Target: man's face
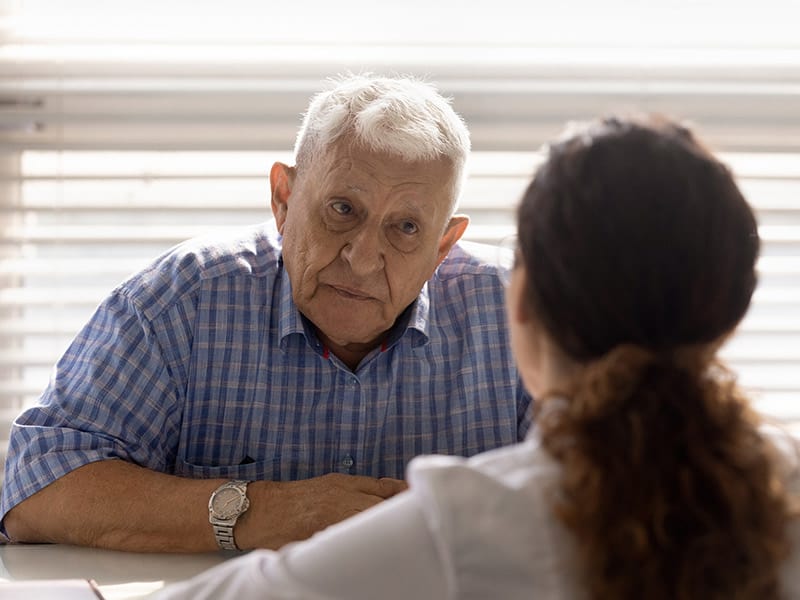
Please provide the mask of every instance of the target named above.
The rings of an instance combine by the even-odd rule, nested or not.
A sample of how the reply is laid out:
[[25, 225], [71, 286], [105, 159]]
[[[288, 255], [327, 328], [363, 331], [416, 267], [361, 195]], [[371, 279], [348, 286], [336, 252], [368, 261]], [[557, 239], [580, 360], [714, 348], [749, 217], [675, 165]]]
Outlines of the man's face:
[[300, 311], [315, 324], [323, 341], [338, 347], [368, 347], [378, 343], [400, 314], [418, 295], [423, 285], [466, 227], [466, 217], [448, 220], [455, 187], [452, 165], [445, 160], [429, 163], [404, 163], [396, 158], [339, 143], [325, 156], [299, 174], [293, 169], [277, 163], [271, 172], [272, 204], [278, 228], [283, 237], [283, 259], [293, 287], [293, 298]]

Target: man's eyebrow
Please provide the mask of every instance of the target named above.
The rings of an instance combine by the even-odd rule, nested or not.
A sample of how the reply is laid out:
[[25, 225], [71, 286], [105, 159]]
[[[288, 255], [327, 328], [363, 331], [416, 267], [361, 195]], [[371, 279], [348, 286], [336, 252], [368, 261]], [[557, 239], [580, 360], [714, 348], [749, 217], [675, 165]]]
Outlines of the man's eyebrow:
[[423, 202], [419, 202], [404, 200], [399, 206], [403, 209], [416, 216], [423, 214], [426, 212], [425, 208], [427, 204]]
[[341, 183], [341, 184], [334, 186], [330, 189], [330, 193], [334, 194], [345, 195], [349, 194], [360, 195], [368, 192], [367, 190], [360, 186], [355, 184]]

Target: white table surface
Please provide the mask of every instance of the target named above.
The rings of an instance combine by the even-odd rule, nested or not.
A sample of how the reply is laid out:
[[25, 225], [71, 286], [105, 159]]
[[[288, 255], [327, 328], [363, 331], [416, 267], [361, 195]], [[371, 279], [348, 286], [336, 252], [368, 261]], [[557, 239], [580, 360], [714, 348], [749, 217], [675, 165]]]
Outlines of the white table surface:
[[143, 598], [167, 584], [186, 579], [238, 554], [234, 552], [224, 552], [193, 554], [166, 554], [135, 553], [62, 545], [13, 544], [0, 546], [0, 580], [20, 581], [31, 580], [93, 579], [107, 600], [130, 600]]

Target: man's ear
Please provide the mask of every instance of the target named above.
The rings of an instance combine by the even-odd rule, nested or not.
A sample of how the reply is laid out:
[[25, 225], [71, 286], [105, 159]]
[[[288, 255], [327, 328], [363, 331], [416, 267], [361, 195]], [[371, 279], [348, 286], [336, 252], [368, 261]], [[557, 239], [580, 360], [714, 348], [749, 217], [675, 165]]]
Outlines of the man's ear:
[[283, 228], [287, 215], [289, 198], [295, 181], [296, 169], [280, 162], [275, 162], [272, 167], [270, 173], [271, 203], [272, 210], [279, 233], [283, 234]]
[[437, 265], [441, 263], [447, 255], [452, 247], [463, 235], [469, 223], [469, 217], [465, 215], [454, 215], [447, 224], [445, 231], [439, 243]]

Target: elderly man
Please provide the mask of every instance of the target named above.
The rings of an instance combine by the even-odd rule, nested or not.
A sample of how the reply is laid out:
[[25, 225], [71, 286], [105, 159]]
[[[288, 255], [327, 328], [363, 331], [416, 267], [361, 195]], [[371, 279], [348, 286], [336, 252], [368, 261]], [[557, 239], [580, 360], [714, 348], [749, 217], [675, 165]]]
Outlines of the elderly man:
[[466, 456], [523, 439], [529, 425], [528, 404], [509, 353], [499, 269], [481, 262], [457, 245], [469, 218], [454, 214], [470, 140], [463, 122], [432, 86], [409, 78], [351, 76], [312, 99], [296, 142], [294, 167], [277, 162], [269, 173], [276, 232], [262, 224], [231, 240], [197, 239], [178, 246], [113, 291], [66, 351], [38, 405], [24, 412], [14, 423], [2, 495], [3, 530], [11, 541], [56, 542], [132, 550], [179, 551], [271, 547], [306, 537], [405, 489], [404, 468], [414, 455], [437, 452]]

